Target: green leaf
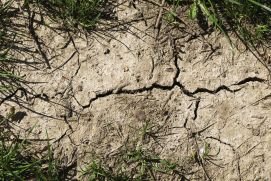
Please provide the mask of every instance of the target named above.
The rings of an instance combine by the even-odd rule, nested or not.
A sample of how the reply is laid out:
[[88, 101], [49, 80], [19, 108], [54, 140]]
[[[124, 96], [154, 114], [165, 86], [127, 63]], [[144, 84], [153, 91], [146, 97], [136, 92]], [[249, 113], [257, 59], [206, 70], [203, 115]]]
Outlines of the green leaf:
[[243, 5], [241, 3], [235, 0], [227, 0], [230, 2], [234, 4], [241, 5]]
[[[206, 5], [204, 1], [199, 0], [198, 3], [199, 6], [204, 15], [208, 18], [209, 22], [210, 22], [223, 33], [231, 45], [232, 45], [232, 42], [227, 32], [225, 31], [221, 22], [218, 18], [219, 18], [215, 13], [215, 12], [210, 11], [208, 7]], [[213, 5], [210, 0], [209, 3], [210, 1], [212, 8], [213, 6]]]
[[90, 177], [89, 176], [89, 181], [93, 181], [97, 179], [95, 173], [92, 173]]
[[198, 7], [196, 3], [196, 2], [191, 6], [190, 11], [190, 13], [189, 14], [191, 19], [193, 20], [197, 17]]

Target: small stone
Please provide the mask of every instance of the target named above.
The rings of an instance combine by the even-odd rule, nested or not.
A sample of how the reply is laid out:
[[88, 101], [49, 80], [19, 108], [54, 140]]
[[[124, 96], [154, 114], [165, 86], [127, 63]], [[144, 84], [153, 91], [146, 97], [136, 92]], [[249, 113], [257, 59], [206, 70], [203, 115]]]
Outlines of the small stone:
[[81, 85], [80, 84], [77, 88], [78, 91], [82, 92], [83, 90], [83, 86]]
[[253, 136], [259, 136], [260, 134], [260, 130], [258, 129], [252, 129], [252, 132]]
[[110, 52], [110, 50], [109, 49], [105, 49], [107, 50], [103, 53], [105, 54], [109, 54]]
[[174, 72], [174, 69], [170, 67], [169, 67], [164, 70], [167, 72]]
[[124, 67], [124, 72], [128, 72], [129, 70], [129, 68], [128, 67]]

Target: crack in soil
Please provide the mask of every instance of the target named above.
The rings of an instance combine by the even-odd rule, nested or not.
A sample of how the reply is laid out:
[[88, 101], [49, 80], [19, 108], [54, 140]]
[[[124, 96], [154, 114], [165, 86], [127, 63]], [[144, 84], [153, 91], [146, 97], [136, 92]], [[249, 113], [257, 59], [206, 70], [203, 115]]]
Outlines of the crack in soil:
[[200, 102], [200, 98], [196, 101], [195, 106], [194, 113], [194, 117], [191, 119], [196, 120], [198, 116], [198, 110]]
[[246, 78], [237, 83], [236, 83], [232, 85], [241, 85], [245, 84], [249, 82], [258, 82], [263, 83], [261, 82], [266, 82], [267, 80], [261, 78], [255, 77], [249, 77], [247, 78]]
[[217, 88], [213, 90], [211, 90], [207, 88], [198, 88], [192, 92], [192, 91], [187, 90], [184, 85], [180, 83], [177, 79], [179, 77], [180, 71], [176, 58], [175, 59], [175, 65], [177, 69], [175, 76], [173, 80], [174, 80], [172, 85], [161, 85], [157, 83], [153, 83], [150, 87], [145, 87], [137, 89], [132, 90], [122, 89], [117, 89], [108, 90], [100, 94], [96, 95], [96, 97], [89, 100], [89, 104], [82, 106], [83, 109], [89, 108], [92, 102], [100, 98], [106, 97], [111, 95], [114, 94], [134, 94], [141, 93], [154, 90], [154, 89], [158, 89], [162, 90], [169, 91], [175, 88], [175, 87], [179, 87], [182, 93], [186, 95], [186, 96], [193, 97], [197, 94], [201, 93], [216, 94], [223, 90], [226, 91], [233, 93], [237, 92], [244, 88], [244, 87], [232, 90], [230, 87], [231, 86], [238, 85], [243, 85], [250, 82], [256, 82], [263, 83], [267, 81], [267, 80], [261, 78], [255, 77], [249, 77], [242, 80], [237, 83], [233, 84], [229, 86], [222, 85]]

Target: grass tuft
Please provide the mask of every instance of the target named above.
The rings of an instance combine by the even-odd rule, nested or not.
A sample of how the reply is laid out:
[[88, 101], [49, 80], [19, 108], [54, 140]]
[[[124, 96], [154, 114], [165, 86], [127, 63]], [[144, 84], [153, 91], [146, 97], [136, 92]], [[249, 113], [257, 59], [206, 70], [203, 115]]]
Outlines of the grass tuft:
[[7, 31], [5, 24], [10, 20], [11, 5], [12, 1], [7, 1], [4, 3], [0, 4], [0, 14], [1, 18], [0, 23], [0, 91], [6, 91], [12, 87], [15, 80], [19, 79], [20, 78], [13, 73], [13, 68], [10, 62], [12, 58], [11, 58], [9, 53], [11, 44], [13, 43], [14, 39], [14, 35], [13, 35]]
[[31, 143], [26, 140], [28, 139], [20, 139], [15, 135], [13, 134], [12, 129], [10, 122], [12, 121], [12, 117], [16, 114], [14, 108], [12, 107], [9, 112], [6, 116], [0, 115], [0, 178], [3, 180], [29, 180], [33, 179], [40, 180], [50, 180], [54, 181], [61, 180], [60, 174], [57, 163], [53, 160], [50, 146], [48, 143], [48, 148], [47, 157], [40, 159], [36, 154], [32, 154], [28, 153], [27, 147], [31, 146]]
[[114, 165], [114, 167], [111, 167], [99, 160], [94, 161], [82, 169], [82, 178], [91, 181], [97, 180], [120, 181], [129, 181], [136, 180], [140, 181], [145, 180], [157, 180], [157, 178], [170, 175], [179, 178], [183, 178], [181, 167], [177, 164], [165, 159], [163, 159], [145, 150], [141, 147], [138, 147], [126, 152], [119, 157], [117, 162]]
[[35, 0], [36, 3], [46, 12], [54, 19], [60, 18], [61, 22], [65, 25], [69, 27], [75, 27], [80, 26], [86, 29], [89, 29], [95, 27], [95, 26], [98, 22], [100, 18], [102, 5], [104, 1], [102, 0]]
[[267, 43], [270, 41], [271, 29], [271, 0], [190, 0], [186, 1], [182, 0], [167, 0], [168, 4], [172, 7], [173, 11], [180, 6], [189, 6], [190, 8], [189, 15], [190, 19], [195, 20], [199, 19], [204, 18], [208, 21], [210, 25], [214, 27], [223, 33], [228, 39], [231, 42], [229, 34], [231, 31], [235, 32], [242, 38], [245, 43], [250, 44]]

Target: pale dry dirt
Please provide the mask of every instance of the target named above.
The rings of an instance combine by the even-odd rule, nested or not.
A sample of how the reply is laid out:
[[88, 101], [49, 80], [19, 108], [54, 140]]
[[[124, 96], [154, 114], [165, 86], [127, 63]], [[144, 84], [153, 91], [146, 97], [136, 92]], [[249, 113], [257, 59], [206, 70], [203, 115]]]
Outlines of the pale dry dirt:
[[[238, 50], [230, 45], [226, 38], [216, 32], [211, 31], [206, 33], [200, 31], [195, 23], [191, 22], [180, 9], [180, 18], [185, 20], [186, 25], [180, 23], [178, 28], [163, 20], [159, 34], [154, 27], [158, 16], [159, 8], [147, 2], [136, 2], [135, 7], [126, 2], [120, 0], [114, 9], [115, 22], [110, 25], [101, 26], [99, 30], [87, 34], [81, 33], [63, 33], [55, 28], [59, 26], [47, 20], [51, 28], [39, 25], [40, 15], [36, 14], [34, 24], [35, 32], [42, 43], [42, 50], [50, 61], [51, 69], [48, 69], [33, 37], [30, 33], [21, 39], [20, 47], [29, 50], [14, 53], [29, 64], [20, 64], [20, 73], [28, 82], [28, 96], [18, 95], [1, 105], [1, 114], [6, 114], [12, 105], [19, 111], [27, 114], [14, 120], [14, 129], [24, 138], [40, 140], [49, 138], [57, 158], [61, 159], [63, 165], [77, 169], [73, 176], [79, 179], [81, 167], [89, 163], [94, 156], [114, 166], [114, 157], [125, 148], [140, 146], [162, 158], [176, 162], [184, 168], [184, 178], [191, 180], [232, 180], [271, 180], [271, 90], [269, 86], [269, 70], [253, 54], [232, 37], [235, 43], [239, 45]], [[192, 160], [192, 155], [199, 152], [206, 144], [210, 144], [209, 154], [203, 160], [203, 164], [199, 164]], [[155, 136], [140, 140], [140, 131], [147, 122]], [[23, 19], [29, 15], [23, 13], [22, 20], [17, 20], [27, 34], [29, 22]], [[179, 176], [157, 176], [157, 180], [181, 180]], [[36, 141], [37, 150], [41, 150], [46, 146], [46, 142]], [[32, 133], [28, 135], [26, 131], [33, 127]], [[271, 51], [267, 50], [266, 54], [270, 57]]]

